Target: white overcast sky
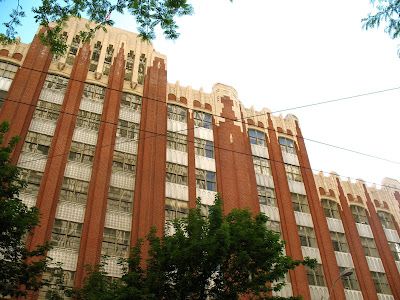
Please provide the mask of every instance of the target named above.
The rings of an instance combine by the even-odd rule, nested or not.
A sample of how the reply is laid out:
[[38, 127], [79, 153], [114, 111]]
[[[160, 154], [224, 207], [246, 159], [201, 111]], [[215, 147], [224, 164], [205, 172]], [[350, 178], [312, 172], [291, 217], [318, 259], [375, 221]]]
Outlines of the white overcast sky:
[[[392, 41], [383, 29], [363, 31], [360, 20], [374, 10], [368, 0], [290, 0], [284, 1], [250, 0], [199, 0], [193, 2], [195, 15], [177, 19], [181, 35], [176, 42], [166, 41], [160, 31], [153, 44], [158, 52], [168, 55], [168, 82], [175, 83], [178, 79], [182, 86], [191, 86], [194, 90], [203, 87], [205, 93], [210, 93], [213, 85], [218, 82], [232, 86], [237, 90], [239, 98], [246, 107], [254, 105], [256, 110], [266, 107], [273, 111], [393, 88], [400, 87], [400, 61], [396, 53], [399, 41]], [[368, 182], [380, 183], [385, 176], [400, 180], [400, 122], [399, 118], [400, 98], [400, 89], [397, 90], [284, 112], [294, 114], [299, 118], [303, 137], [398, 162], [392, 163], [348, 152], [308, 141], [306, 144], [312, 168], [328, 172], [334, 171], [343, 177], [361, 178]], [[111, 19], [117, 18], [116, 27], [136, 32], [136, 26], [129, 16], [118, 16], [114, 14]], [[31, 23], [24, 27], [19, 27], [20, 39], [27, 44], [31, 41], [37, 26]], [[0, 4], [3, 9], [14, 5], [14, 0], [6, 0]], [[20, 1], [26, 10], [33, 1]], [[0, 14], [2, 20], [6, 19], [4, 10]], [[22, 24], [28, 24], [29, 14]]]

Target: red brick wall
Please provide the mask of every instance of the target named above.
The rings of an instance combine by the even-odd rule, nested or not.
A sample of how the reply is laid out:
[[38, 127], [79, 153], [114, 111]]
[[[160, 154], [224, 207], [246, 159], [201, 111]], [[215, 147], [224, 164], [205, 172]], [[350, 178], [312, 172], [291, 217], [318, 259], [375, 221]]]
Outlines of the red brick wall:
[[364, 300], [365, 299], [373, 299], [377, 300], [378, 298], [374, 284], [364, 252], [360, 237], [351, 211], [346, 198], [342, 187], [338, 178], [337, 177], [337, 182], [339, 193], [339, 197], [342, 209], [343, 210], [339, 210], [345, 231], [346, 237], [352, 257], [357, 277]]
[[122, 46], [110, 70], [107, 89], [105, 97], [99, 132], [88, 195], [80, 247], [80, 254], [78, 260], [75, 283], [78, 286], [82, 285], [85, 274], [85, 265], [95, 265], [100, 263], [102, 244], [109, 187], [116, 134], [124, 79], [125, 70], [124, 50]]
[[[283, 157], [274, 126], [273, 125], [270, 114], [268, 114], [268, 124], [269, 140], [267, 144], [269, 153], [272, 175], [273, 174], [275, 190], [280, 216], [283, 239], [288, 242], [286, 246], [286, 253], [294, 259], [303, 259], [298, 229], [295, 218], [294, 210], [285, 169], [283, 161]], [[311, 299], [305, 266], [299, 266], [289, 272], [294, 296], [302, 296], [306, 299]]]
[[[142, 238], [148, 234], [151, 226], [155, 226], [159, 235], [163, 234], [165, 214], [165, 189], [166, 167], [166, 144], [167, 122], [167, 109], [166, 98], [167, 76], [164, 60], [159, 58], [155, 58], [152, 66], [148, 67], [147, 74], [145, 78], [141, 119], [138, 151], [137, 172], [135, 184], [134, 212], [133, 217], [131, 247], [136, 243], [137, 238]], [[144, 245], [143, 250], [145, 254], [148, 248]]]
[[[324, 210], [320, 202], [316, 186], [311, 168], [302, 134], [297, 122], [296, 121], [296, 126], [298, 146], [298, 150], [297, 152], [304, 184], [306, 191], [311, 214], [314, 226], [315, 233], [320, 253], [328, 289], [330, 291], [333, 283], [340, 274], [338, 265], [336, 259]], [[345, 295], [343, 285], [341, 279], [336, 283], [334, 291], [331, 297], [333, 299], [345, 299]]]

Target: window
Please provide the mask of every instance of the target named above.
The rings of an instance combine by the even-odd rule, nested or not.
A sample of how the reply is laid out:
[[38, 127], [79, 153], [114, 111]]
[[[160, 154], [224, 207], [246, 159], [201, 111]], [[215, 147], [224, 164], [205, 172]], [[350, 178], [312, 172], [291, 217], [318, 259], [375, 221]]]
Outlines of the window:
[[277, 204], [274, 189], [268, 187], [262, 186], [257, 186], [258, 192], [259, 202], [260, 204], [272, 206], [277, 207]]
[[304, 195], [299, 194], [291, 193], [291, 196], [294, 209], [296, 211], [307, 213], [310, 213], [307, 197]]
[[184, 185], [187, 185], [188, 181], [188, 170], [187, 166], [180, 165], [172, 163], [167, 162], [166, 169], [166, 181], [172, 183]]
[[95, 113], [82, 110], [78, 110], [78, 116], [76, 122], [76, 126], [96, 131], [98, 131], [100, 126], [101, 115]]
[[63, 179], [62, 188], [60, 194], [60, 201], [69, 201], [79, 203], [86, 204], [88, 190], [89, 188], [89, 182], [76, 179], [75, 179], [64, 177]]
[[292, 165], [285, 164], [285, 168], [288, 180], [300, 182], [302, 182], [301, 171], [300, 172], [300, 167]]
[[211, 206], [203, 204], [201, 204], [200, 208], [200, 212], [201, 216], [205, 218], [210, 216], [211, 210], [210, 212]]
[[24, 190], [24, 192], [30, 194], [34, 195], [38, 195], [39, 190], [41, 181], [43, 176], [43, 172], [32, 170], [22, 169], [21, 179], [27, 182], [27, 186]]
[[104, 102], [106, 92], [106, 88], [97, 85], [91, 84], [86, 83], [84, 87], [83, 96], [91, 100], [97, 101]]
[[203, 112], [197, 111], [193, 111], [194, 121], [195, 128], [196, 127], [201, 127], [209, 129], [212, 129], [212, 116], [209, 114]]
[[108, 228], [104, 228], [103, 240], [102, 249], [102, 254], [105, 255], [121, 257], [127, 258], [129, 254], [129, 246], [130, 232], [119, 230]]
[[274, 231], [277, 234], [281, 235], [281, 233], [280, 222], [271, 220], [268, 220], [266, 224], [267, 229], [270, 230]]
[[345, 234], [344, 233], [334, 232], [330, 232], [331, 237], [334, 249], [334, 251], [343, 252], [349, 253], [349, 249]]
[[167, 134], [167, 148], [179, 151], [186, 152], [187, 152], [187, 137], [188, 136], [177, 133], [168, 131]]
[[265, 136], [263, 132], [258, 131], [250, 129], [249, 128], [249, 133], [250, 143], [253, 144], [262, 146], [266, 147], [266, 145]]
[[72, 140], [68, 159], [70, 161], [72, 161], [84, 163], [91, 165], [93, 165], [94, 158], [96, 147], [91, 145], [86, 144], [73, 141]]
[[52, 137], [47, 135], [42, 134], [28, 131], [25, 141], [23, 145], [22, 151], [27, 152], [38, 153], [44, 155], [48, 155], [50, 147], [52, 141]]
[[6, 99], [7, 91], [0, 90], [0, 108], [2, 107], [5, 97]]
[[98, 61], [99, 61], [100, 54], [102, 47], [101, 43], [100, 41], [96, 41], [98, 42], [94, 45], [93, 54], [92, 52], [91, 62], [89, 67], [89, 71], [94, 72], [97, 70]]
[[364, 251], [364, 252], [366, 256], [375, 257], [380, 257], [374, 239], [366, 237], [361, 237], [360, 236]]
[[45, 119], [53, 121], [57, 121], [58, 119], [59, 113], [61, 109], [61, 105], [41, 100], [38, 100], [37, 105], [37, 106], [34, 113], [34, 117], [39, 118]]
[[326, 217], [330, 218], [341, 219], [340, 216], [338, 209], [338, 204], [334, 201], [326, 199], [321, 199], [321, 202], [325, 212]]
[[138, 75], [138, 84], [144, 84], [145, 71], [146, 67], [146, 61], [145, 54], [141, 54], [139, 62]]
[[123, 92], [122, 94], [121, 103], [121, 107], [123, 107], [134, 110], [138, 111], [142, 111], [141, 110], [142, 97], [138, 95]]
[[214, 172], [206, 171], [207, 170], [196, 169], [196, 184], [197, 188], [203, 189], [211, 191], [216, 191], [216, 175]]
[[166, 198], [165, 205], [165, 220], [169, 220], [180, 219], [187, 216], [188, 214], [189, 208], [188, 201], [178, 200], [179, 199]]
[[112, 60], [114, 51], [113, 45], [110, 44], [107, 48], [106, 51], [103, 67], [103, 74], [105, 75], [109, 75]]
[[81, 233], [82, 233], [82, 224], [70, 221], [55, 219], [53, 228], [52, 232], [51, 241], [55, 247], [62, 247], [66, 248], [79, 249]]
[[44, 89], [49, 90], [57, 91], [62, 92], [64, 93], [68, 84], [69, 79], [60, 76], [48, 74], [46, 77], [45, 82], [43, 86]]
[[281, 137], [279, 137], [279, 142], [281, 146], [281, 151], [284, 152], [292, 154], [296, 154], [296, 151], [294, 147], [294, 142], [292, 140]]
[[368, 220], [367, 218], [365, 209], [363, 207], [355, 205], [351, 205], [350, 208], [353, 215], [354, 219], [356, 223], [368, 224]]
[[139, 137], [139, 124], [123, 120], [119, 120], [118, 122], [117, 133], [117, 137], [121, 137], [131, 139], [137, 140]]
[[72, 44], [70, 45], [68, 54], [66, 62], [69, 65], [73, 65], [74, 63], [75, 57], [78, 51], [80, 42], [80, 38], [79, 35], [76, 35], [72, 40]]
[[389, 242], [389, 245], [393, 255], [395, 261], [400, 261], [400, 244], [398, 243], [393, 242]]
[[14, 79], [16, 73], [19, 67], [16, 65], [11, 64], [6, 62], [0, 62], [0, 77], [11, 79]]
[[114, 151], [113, 157], [112, 168], [113, 171], [123, 171], [133, 173], [135, 173], [135, 168], [137, 160], [137, 156], [133, 154], [126, 153], [118, 151]]
[[307, 276], [309, 285], [318, 286], [326, 286], [325, 280], [324, 277], [323, 268], [321, 264], [316, 264], [314, 270], [307, 266], [306, 269]]
[[253, 157], [253, 161], [255, 173], [262, 174], [269, 176], [273, 176], [272, 175], [269, 162], [268, 159], [260, 157], [254, 156]]
[[134, 63], [134, 60], [135, 56], [133, 51], [131, 50], [128, 54], [125, 69], [125, 76], [124, 80], [129, 81], [133, 80], [132, 79], [132, 75]]
[[210, 158], [214, 158], [214, 148], [213, 143], [212, 141], [204, 140], [197, 138], [195, 138], [195, 154], [201, 156], [207, 157]]
[[187, 123], [187, 113], [186, 108], [177, 105], [169, 104], [168, 105], [167, 118], [173, 120], [185, 123]]
[[[360, 290], [359, 284], [355, 272], [354, 272], [349, 276], [343, 276], [342, 279], [343, 285], [345, 289], [354, 290]], [[344, 267], [339, 267], [339, 272], [343, 272], [346, 268]]]
[[317, 243], [316, 241], [314, 229], [310, 227], [300, 226], [298, 224], [298, 229], [301, 245], [302, 246], [308, 247], [312, 247], [317, 248]]
[[371, 271], [371, 273], [374, 283], [377, 293], [392, 295], [391, 291], [390, 287], [388, 283], [386, 275], [383, 273], [375, 272]]
[[382, 211], [378, 211], [377, 213], [383, 227], [387, 229], [395, 230], [395, 227], [392, 218], [391, 214], [387, 212]]
[[107, 209], [111, 210], [116, 211], [131, 213], [133, 210], [133, 201], [134, 193], [132, 190], [128, 190], [114, 187], [110, 186], [108, 196]]

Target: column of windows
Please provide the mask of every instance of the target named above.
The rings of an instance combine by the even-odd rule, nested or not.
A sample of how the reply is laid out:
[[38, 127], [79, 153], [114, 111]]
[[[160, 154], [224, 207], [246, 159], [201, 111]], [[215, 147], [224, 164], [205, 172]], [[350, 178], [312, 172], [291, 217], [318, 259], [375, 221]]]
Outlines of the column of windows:
[[[195, 172], [196, 176], [196, 187], [197, 189], [215, 192], [217, 191], [216, 174], [214, 171], [196, 168]], [[195, 137], [195, 153], [196, 155], [209, 158], [214, 159], [214, 145], [213, 141], [203, 139], [199, 137]], [[193, 119], [195, 128], [204, 128], [209, 130], [213, 130], [212, 117], [210, 114], [201, 111], [197, 111], [193, 110]], [[208, 216], [210, 207], [208, 205], [202, 204], [201, 207], [201, 212], [203, 216]]]
[[43, 174], [44, 168], [37, 166], [29, 165], [29, 168], [23, 163], [30, 160], [27, 155], [25, 159], [24, 154], [28, 155], [33, 154], [43, 156], [34, 158], [43, 166], [45, 166], [52, 141], [53, 133], [48, 124], [52, 124], [55, 128], [58, 118], [68, 82], [68, 79], [57, 75], [47, 74], [42, 90], [37, 103], [31, 123], [37, 124], [32, 129], [32, 125], [27, 133], [22, 149], [21, 158], [18, 165], [22, 167], [21, 179], [27, 181], [27, 186], [24, 191], [24, 193], [32, 195], [36, 198], [38, 194]]
[[13, 80], [18, 69], [18, 66], [7, 62], [1, 62], [0, 60], [0, 110], [1, 108], [4, 100], [6, 96], [8, 90]]
[[[134, 178], [136, 175], [137, 151], [139, 132], [139, 123], [122, 119], [122, 113], [127, 111], [129, 115], [140, 113], [142, 105], [142, 97], [134, 94], [126, 93], [122, 93], [119, 118], [117, 128], [116, 143], [113, 155], [111, 177], [118, 176], [125, 178]], [[106, 218], [111, 214], [125, 214], [129, 216], [128, 220], [131, 220], [133, 214], [134, 184], [128, 186], [124, 183], [111, 180], [108, 194]], [[129, 256], [130, 242], [130, 231], [105, 227], [103, 235], [102, 254], [114, 257], [121, 257], [126, 258]], [[125, 148], [126, 143], [130, 146]], [[135, 119], [140, 121], [140, 118]]]
[[[377, 293], [386, 294], [392, 295], [387, 279], [386, 274], [383, 272], [370, 271], [374, 282]], [[367, 237], [363, 236], [360, 236], [361, 242], [363, 247], [364, 253], [367, 258], [369, 257], [380, 258], [379, 252], [376, 245], [374, 238]], [[351, 205], [350, 208], [354, 219], [356, 223], [360, 223], [368, 226], [368, 220], [365, 208], [357, 205]]]
[[[330, 231], [331, 238], [333, 245], [334, 251], [347, 253], [351, 253], [350, 252], [346, 236], [343, 232]], [[321, 203], [324, 209], [325, 214], [326, 218], [330, 218], [342, 221], [340, 215], [338, 208], [338, 204], [334, 201], [327, 199], [321, 199]], [[354, 271], [351, 276], [347, 276], [342, 278], [343, 284], [346, 289], [356, 290], [360, 290], [357, 277]], [[347, 267], [338, 265], [341, 273]]]
[[[165, 220], [170, 220], [179, 219], [187, 216], [189, 209], [188, 201], [187, 200], [172, 198], [167, 196], [165, 200]], [[188, 169], [187, 165], [182, 165], [171, 162], [166, 162], [166, 182], [177, 184], [184, 186], [188, 186]], [[180, 156], [187, 156], [188, 148], [187, 135], [178, 132], [168, 131], [167, 134], [167, 149], [183, 152]], [[167, 119], [183, 123], [187, 123], [187, 112], [185, 107], [172, 104], [168, 104], [167, 113]]]

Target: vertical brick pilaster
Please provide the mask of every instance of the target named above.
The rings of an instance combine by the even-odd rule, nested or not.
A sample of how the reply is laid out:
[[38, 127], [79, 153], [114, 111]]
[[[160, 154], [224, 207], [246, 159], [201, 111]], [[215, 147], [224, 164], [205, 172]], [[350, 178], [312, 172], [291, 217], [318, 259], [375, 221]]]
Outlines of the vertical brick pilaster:
[[81, 286], [85, 275], [85, 265], [95, 265], [100, 263], [104, 227], [112, 165], [113, 156], [116, 138], [116, 134], [122, 93], [122, 89], [124, 81], [125, 70], [124, 51], [122, 46], [111, 67], [109, 77], [104, 103], [97, 143], [90, 183], [80, 246], [80, 251], [77, 268], [75, 282], [75, 286]]
[[[340, 274], [338, 265], [336, 259], [324, 210], [319, 199], [317, 190], [306, 149], [306, 147], [298, 124], [296, 121], [297, 140], [299, 148], [297, 152], [304, 184], [306, 191], [314, 226], [314, 228], [320, 252], [323, 267], [328, 289], [330, 291], [333, 283]], [[336, 284], [331, 299], [345, 299], [345, 295], [343, 285], [340, 279]]]
[[400, 276], [393, 256], [387, 240], [386, 235], [374, 206], [367, 190], [365, 184], [363, 184], [364, 192], [367, 199], [367, 205], [369, 213], [368, 218], [378, 250], [380, 256], [384, 267], [391, 290], [395, 299], [400, 299]]
[[341, 205], [342, 209], [339, 210], [345, 231], [346, 237], [352, 257], [361, 291], [364, 299], [378, 300], [377, 294], [372, 277], [364, 252], [360, 236], [359, 236], [356, 224], [346, 198], [342, 187], [338, 178], [336, 178], [339, 192], [339, 198]]
[[45, 169], [36, 204], [41, 213], [41, 226], [36, 228], [33, 236], [29, 236], [27, 240], [27, 246], [29, 250], [33, 250], [36, 245], [42, 245], [50, 239], [59, 197], [72, 138], [76, 121], [76, 116], [78, 112], [90, 61], [90, 47], [87, 42], [80, 50], [78, 56], [76, 57], [72, 72], [68, 84], [55, 131], [49, 153], [49, 157]]
[[[27, 54], [23, 64], [18, 70], [12, 83], [2, 107], [0, 111], [0, 123], [6, 120], [11, 122], [10, 130], [5, 137], [6, 144], [13, 136], [19, 135], [24, 141], [26, 136], [35, 108], [53, 56], [49, 51], [50, 48], [41, 44], [37, 35], [36, 35], [31, 43]], [[14, 163], [16, 165], [24, 142], [19, 142], [14, 150], [12, 157]]]
[[236, 118], [232, 109], [233, 104], [233, 100], [226, 96], [221, 98], [223, 106], [221, 117], [227, 119], [227, 122], [219, 122], [219, 126], [214, 126], [214, 140], [216, 144], [215, 151], [217, 175], [217, 189], [222, 195], [225, 211], [229, 212], [234, 208], [242, 208], [249, 207], [253, 213], [260, 213], [256, 180], [254, 171], [249, 139], [247, 133], [242, 124], [238, 125], [231, 121]]
[[[299, 235], [295, 217], [293, 205], [287, 177], [283, 161], [283, 157], [276, 133], [271, 118], [270, 114], [268, 114], [268, 125], [269, 135], [268, 148], [276, 195], [279, 211], [283, 236], [283, 239], [287, 241], [286, 250], [287, 255], [289, 255], [294, 259], [303, 259]], [[302, 296], [306, 299], [311, 299], [305, 266], [299, 266], [289, 272], [294, 296]]]
[[195, 128], [193, 117], [193, 112], [188, 109], [187, 112], [187, 128], [190, 130], [187, 130], [188, 153], [188, 178], [189, 200], [189, 209], [196, 208], [196, 182], [195, 159], [195, 154], [194, 131], [194, 126]]
[[[167, 75], [164, 60], [156, 57], [153, 62], [152, 66], [148, 67], [144, 85], [143, 101], [139, 140], [137, 168], [135, 187], [134, 211], [132, 229], [131, 245], [135, 245], [137, 238], [143, 238], [148, 234], [151, 226], [156, 227], [158, 236], [163, 234], [165, 215], [165, 193], [166, 161], [167, 107], [166, 101]], [[145, 257], [147, 249], [145, 245], [143, 249]]]

